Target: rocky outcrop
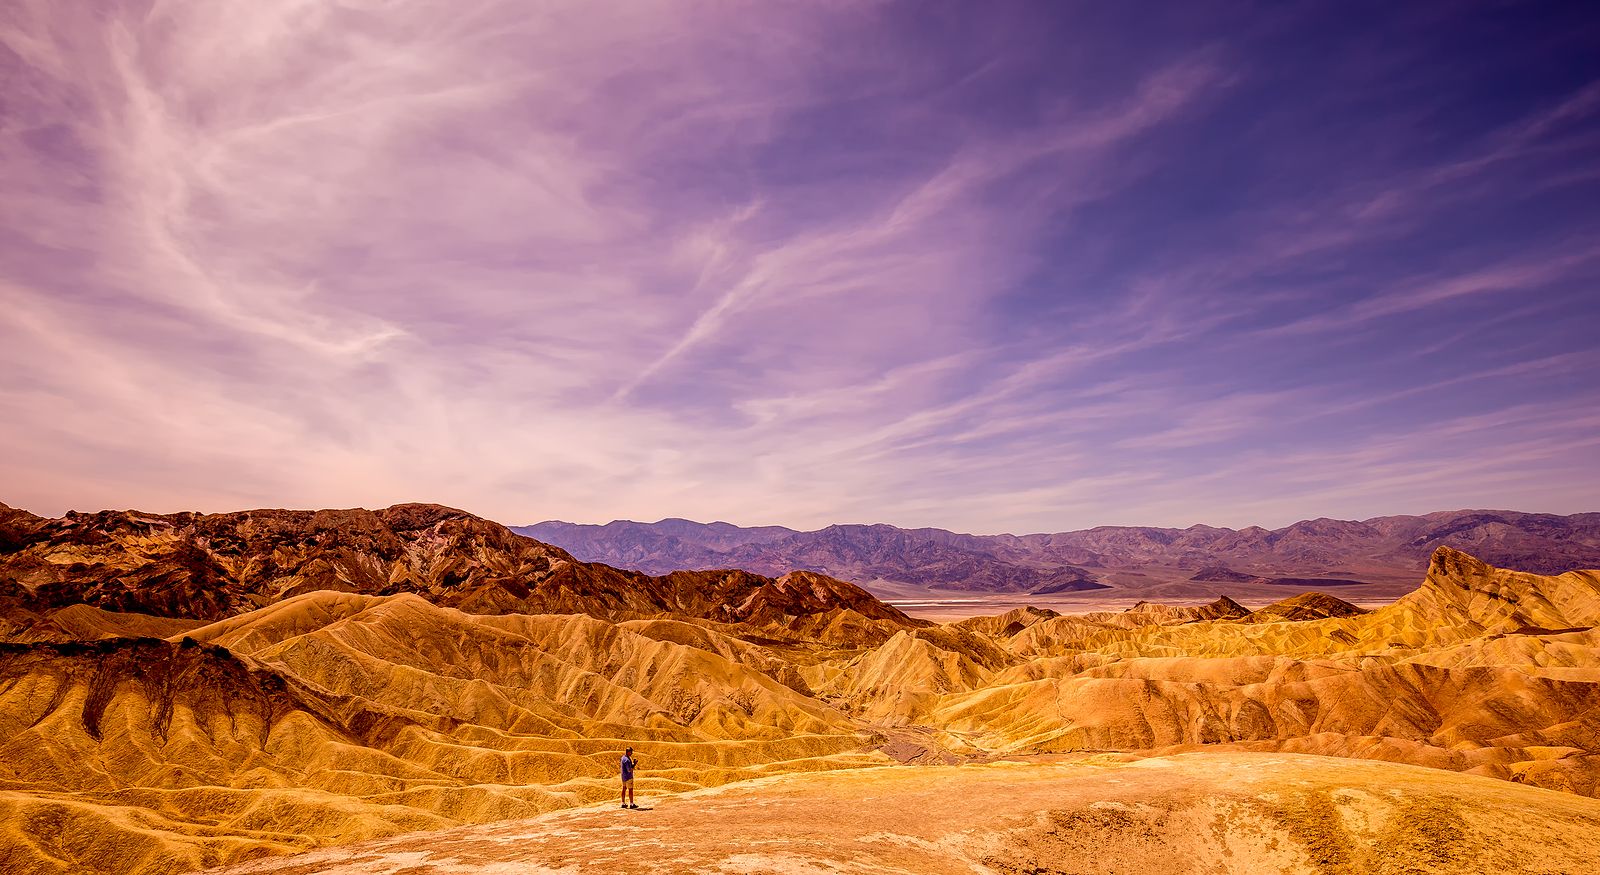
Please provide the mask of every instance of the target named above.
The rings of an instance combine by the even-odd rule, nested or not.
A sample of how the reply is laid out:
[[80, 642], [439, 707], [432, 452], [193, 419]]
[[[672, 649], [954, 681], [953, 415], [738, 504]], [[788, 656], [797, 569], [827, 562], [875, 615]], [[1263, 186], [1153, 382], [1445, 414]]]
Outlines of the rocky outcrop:
[[583, 613], [606, 619], [681, 616], [750, 626], [779, 637], [847, 637], [867, 643], [885, 640], [899, 629], [925, 626], [852, 584], [803, 571], [776, 579], [741, 571], [678, 572], [659, 577], [578, 561], [565, 551], [515, 534], [502, 526], [455, 509], [425, 504], [405, 504], [374, 511], [362, 509], [310, 511], [260, 510], [208, 515], [185, 513], [164, 515], [110, 511], [46, 519], [7, 508], [0, 516], [0, 605], [19, 622], [79, 603], [114, 612], [211, 621], [253, 610], [308, 592], [331, 591], [377, 595], [413, 593], [437, 604], [480, 614], [529, 613]]

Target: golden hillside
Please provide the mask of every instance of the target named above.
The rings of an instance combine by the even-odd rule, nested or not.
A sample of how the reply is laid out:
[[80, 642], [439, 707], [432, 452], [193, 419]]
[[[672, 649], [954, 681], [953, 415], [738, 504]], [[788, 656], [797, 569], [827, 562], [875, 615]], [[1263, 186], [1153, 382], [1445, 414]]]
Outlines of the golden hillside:
[[[728, 571], [651, 577], [581, 563], [456, 511], [408, 505], [359, 517], [347, 531], [324, 515], [106, 516], [97, 522], [21, 520], [8, 533], [0, 651], [0, 871], [24, 873], [168, 873], [404, 833], [515, 819], [611, 800], [619, 751], [630, 744], [641, 754], [640, 795], [654, 798], [768, 776], [914, 763], [1031, 762], [1092, 750], [1167, 755], [1200, 748], [1242, 758], [1265, 751], [1390, 761], [1347, 772], [1375, 794], [1396, 763], [1475, 773], [1457, 807], [1488, 806], [1492, 777], [1567, 792], [1550, 805], [1583, 808], [1600, 788], [1600, 573], [1583, 571], [1547, 577], [1497, 569], [1442, 548], [1419, 589], [1387, 607], [1365, 612], [1325, 595], [1298, 596], [1251, 613], [1227, 600], [1193, 609], [1144, 604], [1126, 612], [1067, 616], [1027, 610], [940, 626], [910, 619], [849, 584], [798, 572], [776, 580]], [[190, 618], [110, 610], [125, 603], [196, 607]], [[71, 601], [75, 573], [88, 582]]]

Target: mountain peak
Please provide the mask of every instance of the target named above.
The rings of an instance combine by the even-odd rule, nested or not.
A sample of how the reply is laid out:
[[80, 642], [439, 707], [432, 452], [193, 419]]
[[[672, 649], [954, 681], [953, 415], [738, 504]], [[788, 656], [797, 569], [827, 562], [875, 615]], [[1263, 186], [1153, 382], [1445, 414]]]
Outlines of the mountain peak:
[[1483, 575], [1497, 570], [1493, 566], [1468, 553], [1449, 546], [1441, 545], [1434, 550], [1429, 560], [1428, 577], [1457, 577]]
[[1507, 634], [1525, 630], [1550, 630], [1591, 627], [1600, 624], [1600, 575], [1593, 571], [1573, 571], [1551, 576], [1499, 568], [1463, 551], [1442, 546], [1434, 551], [1424, 583], [1420, 588], [1396, 603], [1430, 618], [1435, 623], [1460, 625], [1497, 634]]

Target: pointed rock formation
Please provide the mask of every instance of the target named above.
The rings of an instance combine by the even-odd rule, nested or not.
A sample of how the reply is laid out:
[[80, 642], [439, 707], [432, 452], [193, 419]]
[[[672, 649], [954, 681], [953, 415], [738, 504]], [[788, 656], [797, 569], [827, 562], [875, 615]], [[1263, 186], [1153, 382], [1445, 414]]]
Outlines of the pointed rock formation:
[[1249, 622], [1302, 621], [1354, 616], [1365, 613], [1363, 609], [1330, 595], [1318, 592], [1307, 592], [1274, 603], [1249, 614]]

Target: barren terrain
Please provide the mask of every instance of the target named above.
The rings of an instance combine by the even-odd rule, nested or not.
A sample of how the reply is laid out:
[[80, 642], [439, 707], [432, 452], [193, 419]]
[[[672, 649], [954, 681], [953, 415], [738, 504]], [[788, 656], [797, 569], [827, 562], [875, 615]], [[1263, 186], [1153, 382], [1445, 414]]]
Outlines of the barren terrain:
[[1270, 872], [1279, 875], [1397, 875], [1401, 873], [1580, 873], [1592, 866], [1600, 801], [1407, 766], [1303, 756], [1203, 753], [1139, 760], [1103, 755], [1052, 763], [1004, 762], [979, 766], [860, 770], [778, 777], [651, 800], [637, 813], [602, 805], [524, 820], [383, 840], [223, 870], [215, 874], [354, 875], [403, 871], [411, 875], [633, 873], [751, 873], [893, 875], [969, 875], [977, 873], [1159, 873]]
[[[1229, 600], [1069, 615], [1029, 607], [939, 625], [905, 615], [850, 584], [801, 571], [776, 579], [732, 571], [646, 576], [587, 563], [459, 511], [413, 504], [385, 510], [163, 516], [116, 512], [50, 521], [13, 511], [0, 526], [0, 824], [0, 870], [22, 873], [174, 873], [402, 835], [516, 820], [521, 823], [449, 834], [476, 848], [500, 835], [506, 855], [480, 871], [512, 871], [545, 847], [551, 869], [602, 861], [616, 815], [645, 817], [638, 862], [678, 860], [686, 870], [843, 871], [816, 844], [844, 840], [880, 871], [926, 871], [917, 855], [947, 852], [997, 871], [1031, 871], [1031, 860], [1127, 860], [1130, 872], [1176, 847], [1230, 871], [1449, 871], [1474, 854], [1504, 854], [1540, 871], [1571, 871], [1573, 855], [1596, 851], [1592, 830], [1545, 835], [1570, 819], [1594, 821], [1600, 765], [1600, 573], [1543, 576], [1494, 568], [1449, 547], [1435, 551], [1424, 579], [1405, 597], [1369, 611], [1329, 593], [1293, 593], [1266, 606]], [[449, 837], [390, 844], [363, 870], [466, 871]], [[656, 812], [618, 812], [612, 805], [617, 757], [629, 745], [640, 753], [639, 793]], [[790, 832], [747, 832], [732, 812], [748, 810], [753, 822], [796, 823]], [[853, 834], [806, 838], [844, 810]], [[528, 823], [526, 819], [594, 806], [601, 809]], [[325, 868], [343, 857], [293, 863]]]

